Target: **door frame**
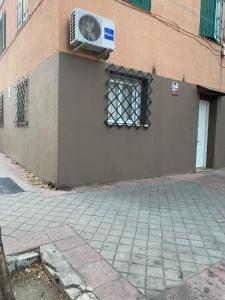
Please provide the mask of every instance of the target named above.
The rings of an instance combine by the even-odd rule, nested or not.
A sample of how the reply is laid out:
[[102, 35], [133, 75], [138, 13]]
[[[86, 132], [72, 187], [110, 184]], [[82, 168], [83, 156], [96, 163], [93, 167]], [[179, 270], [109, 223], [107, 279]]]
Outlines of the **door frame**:
[[[210, 101], [200, 99], [199, 104], [198, 116], [197, 135], [196, 153], [196, 169], [203, 168], [207, 168], [207, 159], [208, 143], [208, 139], [209, 121], [209, 117]], [[198, 143], [198, 139], [199, 121], [199, 112], [201, 103], [205, 103], [206, 105], [206, 109], [205, 126], [205, 137], [204, 144], [203, 161], [203, 166], [199, 167], [197, 167], [197, 157], [198, 151], [197, 153]]]

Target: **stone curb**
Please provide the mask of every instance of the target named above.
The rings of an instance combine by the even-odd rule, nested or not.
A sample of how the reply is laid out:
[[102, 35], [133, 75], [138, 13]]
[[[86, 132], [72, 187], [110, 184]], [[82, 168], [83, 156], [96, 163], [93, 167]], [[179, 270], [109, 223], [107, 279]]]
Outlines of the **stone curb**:
[[29, 267], [40, 260], [40, 254], [37, 252], [29, 252], [31, 253], [26, 253], [14, 256], [7, 256], [6, 258], [8, 265], [9, 271], [11, 272], [20, 271], [25, 269]]
[[8, 265], [9, 271], [12, 272], [21, 271], [32, 266], [33, 264], [41, 261], [44, 269], [50, 278], [54, 283], [69, 299], [74, 300], [99, 300], [94, 293], [93, 289], [87, 286], [85, 282], [80, 276], [67, 262], [53, 244], [48, 244], [40, 247], [40, 253], [36, 252], [31, 252], [18, 255], [14, 256], [7, 256], [6, 258]]
[[88, 287], [85, 281], [81, 278], [79, 273], [74, 270], [70, 265], [64, 258], [63, 256], [57, 249], [53, 244], [49, 244], [40, 247], [40, 255], [41, 261], [46, 271], [51, 278], [64, 292], [71, 300], [99, 300], [94, 293], [92, 288]]

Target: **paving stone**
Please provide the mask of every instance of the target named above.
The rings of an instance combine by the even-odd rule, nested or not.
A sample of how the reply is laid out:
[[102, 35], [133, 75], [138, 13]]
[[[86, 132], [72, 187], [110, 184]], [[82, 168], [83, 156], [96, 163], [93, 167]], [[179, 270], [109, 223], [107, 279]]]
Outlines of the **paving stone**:
[[146, 265], [146, 261], [147, 259], [146, 255], [139, 254], [133, 253], [132, 254], [130, 260], [132, 263], [141, 264], [142, 264]]
[[149, 248], [147, 254], [149, 255], [147, 256], [154, 257], [160, 257], [162, 254], [161, 248], [157, 249], [159, 248], [155, 249]]
[[71, 263], [74, 268], [78, 268], [85, 265], [92, 263], [101, 259], [101, 257], [92, 249], [87, 245], [84, 245], [70, 250], [66, 250], [64, 253], [64, 255], [69, 262]]
[[179, 260], [181, 261], [188, 262], [192, 263], [194, 260], [194, 256], [193, 258], [192, 254], [186, 253], [178, 253]]
[[78, 247], [85, 244], [84, 240], [82, 240], [79, 236], [74, 234], [74, 235], [69, 237], [65, 239], [60, 240], [55, 242], [55, 244], [60, 251], [63, 251], [68, 250], [73, 248]]
[[113, 265], [115, 269], [119, 272], [126, 273], [128, 273], [129, 265], [129, 263], [128, 262], [114, 261]]
[[165, 284], [166, 289], [172, 288], [175, 287], [181, 283], [181, 280], [174, 280], [166, 279]]
[[164, 271], [166, 280], [172, 281], [177, 280], [178, 280], [182, 279], [182, 275], [181, 272], [173, 269], [165, 269]]
[[214, 257], [222, 258], [223, 256], [222, 252], [219, 250], [215, 250], [207, 249], [207, 251], [209, 255], [209, 256]]
[[165, 289], [164, 282], [163, 278], [151, 277], [147, 277], [147, 289], [155, 290], [159, 291], [163, 291]]
[[164, 268], [167, 269], [173, 269], [179, 271], [180, 268], [179, 263], [178, 261], [165, 259], [163, 261]]
[[73, 271], [75, 270], [71, 270], [67, 271], [63, 271], [59, 272], [57, 271], [55, 274], [55, 278], [58, 279], [60, 286], [65, 289], [75, 287], [79, 287], [83, 290], [87, 289], [86, 288], [86, 285], [84, 281], [82, 279], [78, 274]]
[[78, 269], [79, 272], [85, 279], [88, 285], [92, 287], [94, 289], [100, 286], [118, 279], [120, 278], [119, 273], [115, 272], [113, 268], [103, 260], [99, 260], [99, 261], [92, 263]]
[[178, 256], [178, 253], [177, 252], [167, 251], [163, 251], [163, 258], [167, 259], [176, 260]]
[[119, 245], [118, 249], [116, 249], [120, 252], [130, 252], [132, 248], [132, 246], [130, 245], [121, 245], [123, 244]]
[[64, 290], [68, 297], [73, 300], [77, 299], [81, 294], [81, 291], [79, 289], [75, 288], [68, 288], [70, 289], [66, 289]]
[[136, 287], [145, 289], [145, 276], [137, 275], [133, 274], [129, 274], [128, 277], [128, 281], [134, 285]]
[[102, 249], [104, 250], [101, 250], [100, 254], [106, 259], [108, 260], [109, 259], [113, 260], [115, 255], [115, 251], [113, 251]]
[[148, 266], [147, 269], [147, 275], [151, 277], [163, 278], [163, 267]]
[[161, 266], [163, 265], [163, 261], [161, 257], [152, 257], [148, 256], [147, 261], [147, 265], [152, 266]]
[[95, 290], [97, 297], [101, 299], [102, 300], [123, 300], [127, 299], [132, 300], [144, 300], [144, 296], [140, 293], [131, 285], [127, 283], [124, 279], [120, 279], [113, 282], [109, 284], [101, 286]]
[[196, 265], [194, 263], [186, 262], [180, 262], [180, 266], [182, 271], [189, 271], [193, 273], [196, 273], [197, 271]]
[[117, 261], [121, 261], [128, 262], [130, 259], [130, 253], [122, 252], [118, 252], [120, 251], [116, 252], [115, 260]]
[[144, 265], [136, 264], [132, 263], [131, 265], [130, 263], [129, 272], [131, 274], [145, 275], [146, 273], [146, 266]]
[[[46, 230], [46, 232], [52, 241], [62, 240], [63, 239], [73, 236], [74, 234], [73, 230], [68, 226], [66, 225], [64, 226], [59, 227], [61, 228], [51, 228]], [[58, 218], [57, 219], [58, 221]]]

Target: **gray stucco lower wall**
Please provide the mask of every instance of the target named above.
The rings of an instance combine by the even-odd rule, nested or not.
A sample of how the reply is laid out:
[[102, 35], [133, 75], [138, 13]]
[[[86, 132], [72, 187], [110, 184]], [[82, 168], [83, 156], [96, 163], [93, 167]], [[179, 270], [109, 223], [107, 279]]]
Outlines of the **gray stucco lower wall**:
[[14, 124], [16, 101], [16, 97], [15, 82], [10, 88], [11, 92], [10, 98], [8, 88], [4, 92], [4, 128], [0, 128], [0, 151], [6, 154], [14, 160], [28, 169], [32, 170], [35, 175], [38, 175], [46, 180], [53, 182], [57, 182], [57, 160], [58, 138], [58, 71], [59, 55], [56, 54], [41, 64], [27, 76], [29, 81], [28, 86], [29, 101], [28, 106], [28, 117], [29, 123], [28, 127], [22, 128], [16, 128]]
[[199, 96], [195, 86], [179, 81], [180, 92], [178, 97], [171, 96], [171, 88], [172, 80], [155, 76], [152, 85], [152, 104], [151, 109], [152, 113], [151, 120], [152, 126], [148, 129], [124, 128], [118, 129], [117, 127], [109, 128], [103, 123], [106, 118], [105, 82], [105, 64], [103, 63], [80, 58], [76, 56], [61, 53], [59, 59], [59, 133], [58, 156], [58, 185], [72, 186], [84, 184], [108, 182], [136, 178], [154, 177], [169, 174], [188, 172], [193, 172], [195, 167], [198, 109]]
[[216, 117], [217, 115], [215, 138], [215, 148], [214, 163], [213, 167], [216, 169], [223, 168], [225, 167], [225, 97], [219, 97], [217, 101], [217, 112]]

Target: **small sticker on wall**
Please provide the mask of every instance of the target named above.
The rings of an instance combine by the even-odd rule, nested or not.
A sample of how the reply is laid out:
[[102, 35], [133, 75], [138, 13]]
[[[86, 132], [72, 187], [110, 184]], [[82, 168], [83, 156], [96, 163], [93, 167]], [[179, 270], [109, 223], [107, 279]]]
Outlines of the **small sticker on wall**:
[[178, 82], [172, 82], [171, 93], [172, 96], [178, 96], [179, 94], [179, 86]]

